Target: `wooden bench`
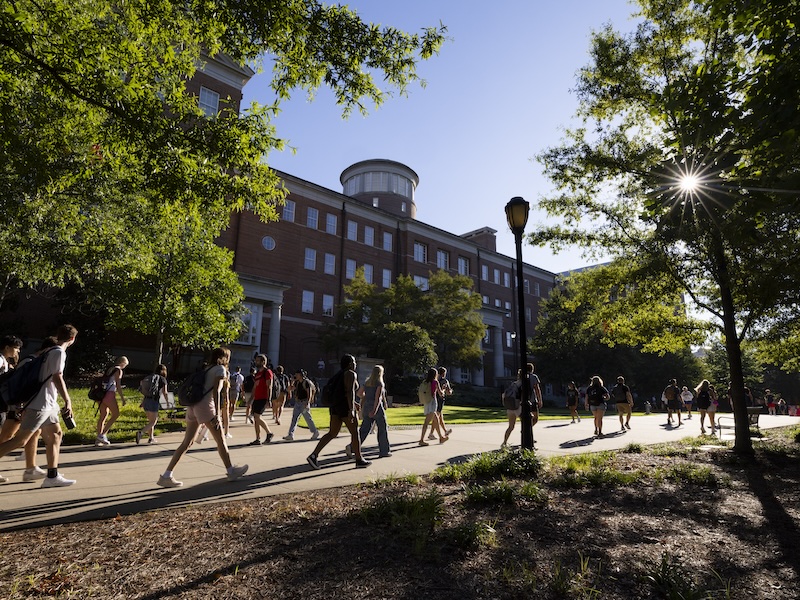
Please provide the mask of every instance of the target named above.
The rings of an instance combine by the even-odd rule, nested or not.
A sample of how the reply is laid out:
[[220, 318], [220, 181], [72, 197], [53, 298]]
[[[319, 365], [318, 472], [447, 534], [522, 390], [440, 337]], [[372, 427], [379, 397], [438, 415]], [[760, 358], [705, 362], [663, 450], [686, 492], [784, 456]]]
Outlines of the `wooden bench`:
[[[716, 421], [717, 431], [718, 429], [720, 439], [722, 441], [723, 429], [735, 430], [735, 416], [719, 416], [718, 414]], [[755, 427], [760, 432], [759, 419], [763, 406], [752, 406], [747, 408], [748, 416], [748, 422], [750, 427]]]

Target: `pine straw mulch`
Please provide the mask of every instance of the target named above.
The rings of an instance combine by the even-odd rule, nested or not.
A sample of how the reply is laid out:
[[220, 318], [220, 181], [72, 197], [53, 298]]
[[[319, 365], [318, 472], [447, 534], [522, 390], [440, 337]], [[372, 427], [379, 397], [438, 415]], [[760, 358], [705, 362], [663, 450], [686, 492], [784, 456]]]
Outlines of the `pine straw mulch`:
[[[328, 600], [363, 598], [459, 600], [493, 598], [731, 598], [795, 600], [800, 596], [800, 526], [800, 452], [790, 430], [771, 430], [753, 458], [739, 458], [726, 449], [707, 450], [679, 445], [611, 455], [610, 463], [615, 473], [685, 473], [680, 478], [635, 477], [635, 484], [567, 487], [553, 482], [563, 469], [548, 462], [539, 480], [545, 500], [515, 498], [515, 502], [466, 503], [464, 484], [401, 479], [310, 493], [184, 508], [0, 535], [4, 559], [0, 565], [0, 598], [83, 598], [122, 599], [191, 598]], [[376, 509], [364, 515], [364, 507], [395, 506], [398, 498], [441, 498], [442, 518], [433, 529], [409, 535], [408, 526], [391, 525], [389, 516], [375, 524]], [[691, 483], [696, 472], [710, 474], [703, 483]]]

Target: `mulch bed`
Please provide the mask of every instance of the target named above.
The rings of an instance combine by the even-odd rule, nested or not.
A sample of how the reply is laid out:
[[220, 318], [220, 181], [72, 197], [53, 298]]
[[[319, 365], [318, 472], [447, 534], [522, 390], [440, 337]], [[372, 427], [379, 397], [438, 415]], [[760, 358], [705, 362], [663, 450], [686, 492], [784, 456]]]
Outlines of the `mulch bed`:
[[[467, 503], [461, 483], [437, 483], [426, 477], [415, 483], [401, 479], [308, 493], [139, 514], [102, 521], [55, 526], [0, 535], [4, 559], [0, 567], [0, 598], [114, 598], [342, 599], [601, 598], [613, 599], [666, 598], [677, 589], [686, 597], [796, 600], [800, 595], [800, 459], [798, 445], [786, 431], [774, 430], [752, 458], [736, 457], [728, 449], [614, 454], [614, 468], [623, 472], [653, 472], [668, 465], [708, 466], [719, 484], [701, 485], [679, 480], [641, 480], [626, 486], [563, 487], [541, 479], [547, 503], [518, 499], [512, 503]], [[365, 518], [363, 509], [401, 497], [418, 498], [433, 492], [442, 499], [442, 517], [433, 530], [410, 535], [409, 528]], [[464, 532], [490, 534], [480, 542]]]

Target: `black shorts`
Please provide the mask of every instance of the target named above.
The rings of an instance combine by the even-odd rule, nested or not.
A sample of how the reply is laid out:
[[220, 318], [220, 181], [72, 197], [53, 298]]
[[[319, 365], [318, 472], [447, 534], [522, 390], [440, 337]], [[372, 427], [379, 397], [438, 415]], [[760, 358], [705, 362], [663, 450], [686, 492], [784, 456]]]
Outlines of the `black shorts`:
[[251, 409], [253, 413], [259, 415], [263, 414], [265, 410], [268, 403], [268, 399], [257, 399], [253, 400]]
[[437, 406], [436, 411], [437, 413], [441, 413], [443, 409], [444, 403], [444, 397], [438, 396], [437, 394]]
[[347, 403], [343, 404], [336, 404], [329, 407], [329, 412], [331, 416], [336, 416], [340, 418], [340, 419], [344, 419], [348, 417], [350, 411]]

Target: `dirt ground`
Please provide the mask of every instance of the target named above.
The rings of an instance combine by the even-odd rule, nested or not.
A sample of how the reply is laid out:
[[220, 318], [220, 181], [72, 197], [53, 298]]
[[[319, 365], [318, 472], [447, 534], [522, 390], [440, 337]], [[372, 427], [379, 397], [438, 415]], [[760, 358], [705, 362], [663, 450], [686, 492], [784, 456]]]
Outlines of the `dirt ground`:
[[[4, 559], [0, 565], [0, 598], [94, 598], [357, 599], [609, 598], [717, 598], [795, 600], [800, 597], [800, 450], [795, 430], [769, 430], [751, 458], [738, 457], [726, 448], [663, 446], [606, 455], [589, 477], [582, 478], [567, 464], [544, 460], [536, 494], [518, 492], [526, 482], [509, 478], [495, 483], [499, 488], [517, 490], [509, 502], [498, 497], [470, 502], [466, 496], [488, 482], [451, 482], [430, 478], [388, 479], [354, 487], [126, 516], [110, 520], [57, 526], [0, 535]], [[426, 511], [431, 508], [436, 517], [429, 522]]]

